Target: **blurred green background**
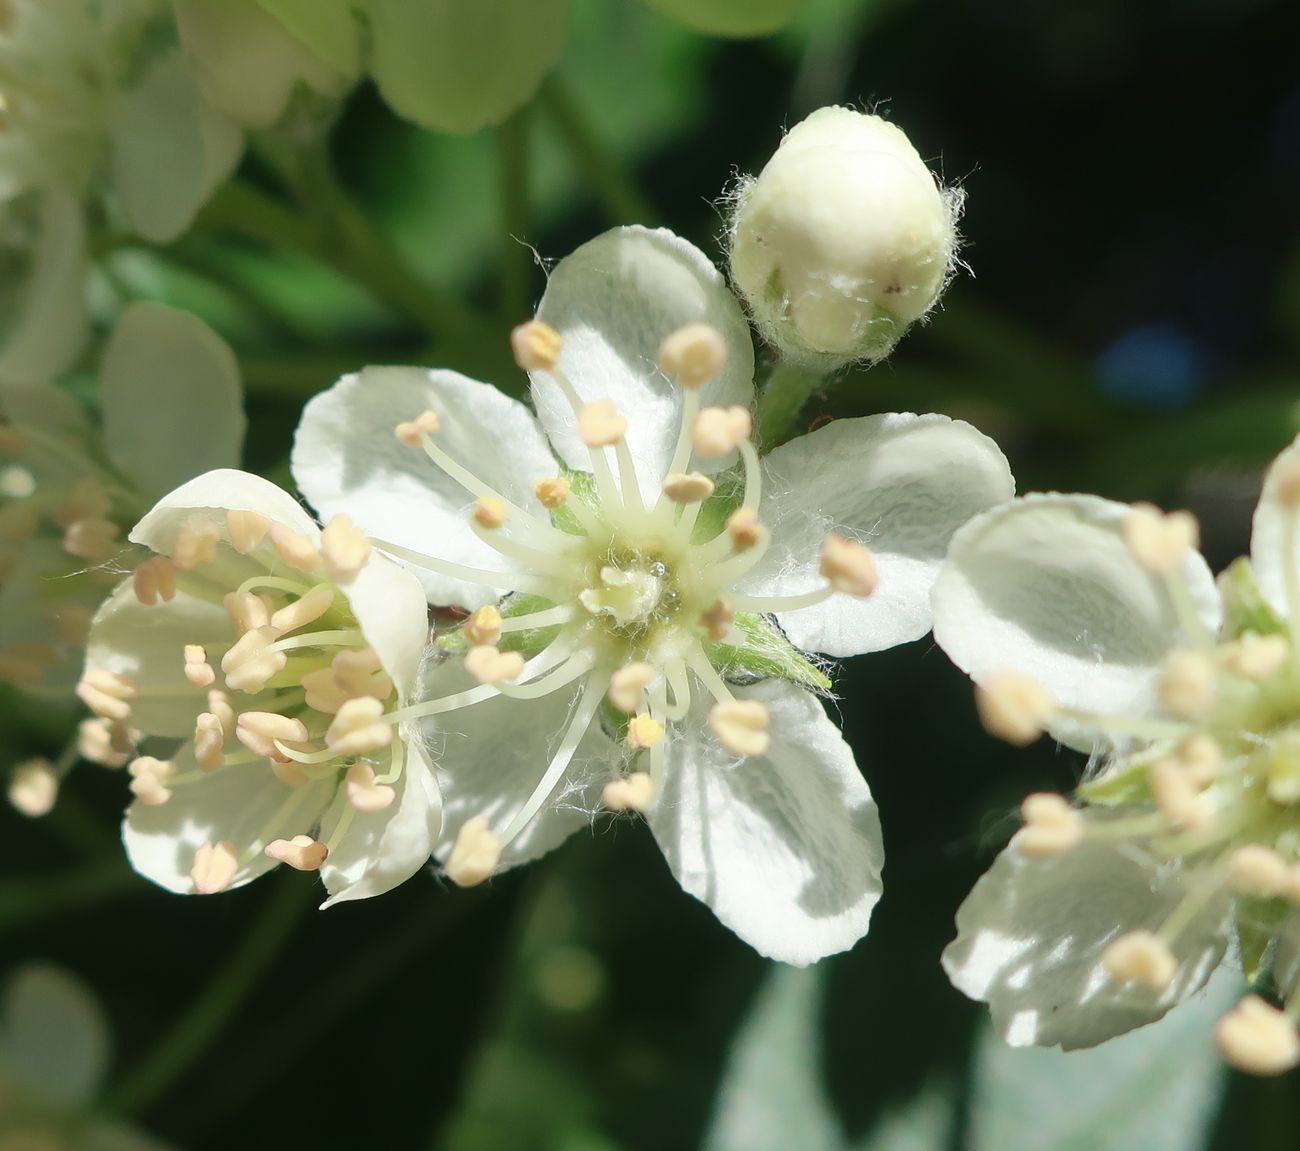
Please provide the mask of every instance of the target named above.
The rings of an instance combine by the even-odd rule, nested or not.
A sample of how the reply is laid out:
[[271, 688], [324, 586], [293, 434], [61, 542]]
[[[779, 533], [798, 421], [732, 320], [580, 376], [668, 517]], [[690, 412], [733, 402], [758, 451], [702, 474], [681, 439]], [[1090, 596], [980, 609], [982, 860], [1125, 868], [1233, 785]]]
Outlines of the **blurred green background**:
[[[1259, 468], [1300, 429], [1300, 9], [1290, 0], [812, 0], [793, 26], [772, 38], [735, 43], [701, 38], [630, 0], [575, 0], [565, 58], [535, 101], [500, 129], [458, 138], [428, 135], [398, 120], [365, 88], [346, 107], [331, 143], [342, 190], [403, 257], [413, 279], [377, 294], [313, 260], [211, 227], [159, 255], [125, 247], [104, 257], [104, 285], [198, 310], [237, 348], [250, 397], [249, 467], [284, 480], [288, 439], [305, 398], [367, 361], [455, 366], [519, 391], [504, 337], [541, 294], [541, 266], [613, 223], [667, 224], [722, 260], [720, 197], [736, 171], [757, 171], [788, 127], [821, 103], [847, 102], [883, 111], [902, 126], [935, 169], [968, 190], [963, 273], [928, 326], [909, 335], [887, 364], [840, 380], [806, 417], [931, 409], [970, 419], [1003, 445], [1024, 491], [1054, 487], [1193, 507], [1216, 568], [1245, 548]], [[472, 891], [449, 890], [428, 874], [383, 897], [318, 915], [314, 878], [290, 872], [211, 901], [172, 898], [128, 873], [114, 832], [126, 791], [121, 774], [80, 767], [51, 817], [37, 823], [0, 810], [0, 975], [33, 958], [53, 960], [85, 978], [104, 1000], [117, 1035], [115, 1103], [163, 1138], [191, 1151], [278, 1147], [586, 1151], [733, 1148], [713, 1114], [747, 1066], [734, 1047], [771, 968], [682, 893], [639, 823], [601, 824], [546, 861]], [[1294, 1078], [1250, 1083], [1194, 1068], [1205, 1027], [1123, 1072], [1124, 1091], [1163, 1106], [1150, 1071], [1196, 1073], [1194, 1130], [1142, 1135], [1101, 1097], [1078, 1101], [1063, 1134], [1033, 1115], [994, 1141], [979, 1119], [1002, 1106], [971, 1070], [984, 1012], [950, 988], [937, 964], [959, 902], [1013, 826], [1014, 806], [1028, 789], [1070, 787], [1083, 762], [1048, 746], [1014, 753], [979, 731], [966, 680], [928, 640], [843, 667], [837, 707], [883, 813], [887, 889], [868, 938], [796, 989], [809, 1035], [757, 1032], [770, 1063], [762, 1093], [781, 1114], [821, 1117], [852, 1148], [1300, 1147], [1300, 1100]], [[8, 694], [0, 718], [8, 758], [56, 752], [62, 721]], [[813, 1126], [767, 1129], [754, 1149], [841, 1147]], [[242, 175], [272, 195], [281, 179], [273, 155], [251, 156]], [[1027, 1092], [1069, 1073], [1070, 1057], [1053, 1056], [1037, 1087], [1011, 1074], [997, 1090]], [[403, 305], [424, 283], [432, 304], [420, 325]], [[903, 1131], [881, 1121], [928, 1108], [929, 1119]], [[1042, 1103], [1059, 1119], [1071, 1096]]]

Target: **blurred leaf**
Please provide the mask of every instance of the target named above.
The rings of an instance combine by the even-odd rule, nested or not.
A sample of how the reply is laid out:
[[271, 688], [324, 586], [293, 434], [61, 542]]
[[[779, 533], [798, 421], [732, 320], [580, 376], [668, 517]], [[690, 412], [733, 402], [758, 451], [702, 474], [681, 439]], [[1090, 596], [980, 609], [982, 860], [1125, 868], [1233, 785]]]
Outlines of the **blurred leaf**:
[[351, 0], [258, 0], [261, 6], [275, 17], [322, 60], [345, 76], [353, 76], [360, 68], [360, 40]]
[[807, 0], [644, 0], [650, 7], [701, 32], [713, 35], [736, 37], [752, 37], [770, 34], [787, 24], [804, 5]]

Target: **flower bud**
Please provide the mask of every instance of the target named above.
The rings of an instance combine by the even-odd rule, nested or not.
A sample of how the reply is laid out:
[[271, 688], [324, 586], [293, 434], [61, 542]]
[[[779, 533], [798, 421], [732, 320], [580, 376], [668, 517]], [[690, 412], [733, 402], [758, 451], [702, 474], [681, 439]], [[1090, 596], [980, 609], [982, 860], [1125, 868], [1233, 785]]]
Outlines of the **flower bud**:
[[762, 335], [787, 358], [833, 367], [855, 359], [883, 359], [913, 321], [920, 319], [938, 299], [954, 263], [961, 193], [941, 188], [901, 129], [875, 116], [835, 106], [819, 109], [789, 132], [760, 175], [739, 188], [731, 228], [731, 273]]

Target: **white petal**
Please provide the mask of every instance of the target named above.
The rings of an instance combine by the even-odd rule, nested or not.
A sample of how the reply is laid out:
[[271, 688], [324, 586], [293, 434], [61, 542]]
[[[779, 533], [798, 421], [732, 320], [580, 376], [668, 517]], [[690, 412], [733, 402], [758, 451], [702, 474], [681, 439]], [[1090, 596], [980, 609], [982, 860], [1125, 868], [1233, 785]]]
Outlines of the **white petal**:
[[[628, 421], [627, 443], [636, 462], [640, 485], [647, 497], [657, 496], [678, 438], [682, 398], [676, 386], [664, 378], [655, 364], [662, 339], [687, 323], [706, 322], [717, 328], [725, 340], [728, 358], [720, 376], [701, 388], [701, 405], [748, 406], [752, 403], [753, 351], [748, 325], [723, 276], [699, 249], [668, 231], [626, 227], [606, 232], [576, 250], [554, 267], [537, 314], [564, 337], [560, 365], [585, 403], [609, 398]], [[579, 437], [572, 409], [557, 387], [542, 373], [533, 376], [533, 397], [540, 419], [560, 457], [572, 468], [591, 471], [589, 451]]]
[[111, 458], [149, 496], [156, 496], [209, 469], [238, 465], [245, 427], [240, 376], [233, 352], [217, 334], [194, 315], [152, 302], [136, 302], [123, 313], [105, 351], [101, 368], [101, 388], [106, 446]]
[[0, 1068], [16, 1077], [27, 1091], [55, 1110], [69, 1111], [86, 1106], [94, 1097], [106, 1072], [110, 1049], [109, 1026], [99, 1005], [85, 985], [55, 967], [34, 965], [20, 969], [7, 983], [0, 1022]]
[[939, 415], [891, 414], [864, 418], [838, 420], [775, 449], [764, 461], [764, 491], [759, 517], [772, 528], [772, 541], [763, 561], [745, 581], [742, 590], [757, 595], [792, 595], [821, 587], [818, 564], [821, 539], [831, 530], [865, 541], [874, 554], [880, 578], [878, 589], [866, 600], [837, 595], [815, 607], [776, 615], [795, 646], [840, 657], [881, 650], [922, 637], [931, 627], [929, 593], [953, 533], [971, 517], [1014, 496], [1014, 483], [1007, 461], [994, 442], [968, 424]]
[[[239, 888], [277, 865], [261, 849], [273, 839], [311, 833], [335, 793], [334, 780], [312, 784], [283, 827], [271, 823], [294, 789], [279, 781], [265, 761], [226, 766], [191, 783], [176, 786], [167, 802], [152, 807], [136, 801], [128, 809], [121, 829], [130, 865], [147, 879], [171, 891], [189, 895], [194, 889], [190, 874], [197, 849], [204, 843], [230, 842], [240, 854], [251, 853], [230, 886]], [[178, 774], [197, 770], [190, 745], [184, 745], [174, 758]]]
[[[330, 896], [322, 905], [322, 909], [344, 902], [383, 894], [416, 874], [428, 864], [441, 828], [442, 810], [440, 794], [429, 764], [416, 739], [408, 745], [404, 774], [395, 788], [398, 793], [391, 806], [382, 813], [355, 813], [341, 841], [331, 852], [320, 872]], [[349, 800], [342, 788], [322, 821], [321, 837], [328, 842]]]
[[414, 688], [429, 636], [427, 601], [419, 580], [410, 572], [377, 553], [372, 553], [366, 564], [351, 581], [340, 585], [367, 641], [374, 649], [404, 700]]
[[[493, 570], [506, 570], [506, 562], [468, 529], [468, 513], [476, 497], [447, 475], [420, 450], [403, 445], [394, 436], [394, 427], [430, 408], [439, 416], [438, 445], [496, 492], [546, 521], [547, 515], [532, 491], [537, 480], [555, 475], [559, 469], [533, 416], [524, 406], [494, 389], [453, 372], [412, 368], [373, 367], [345, 378], [307, 404], [295, 438], [291, 463], [296, 483], [323, 519], [343, 511], [373, 536], [448, 560]], [[419, 572], [431, 602], [475, 607], [498, 599], [498, 593], [477, 584]]]
[[[1168, 651], [1188, 643], [1164, 581], [1147, 574], [1129, 554], [1119, 528], [1130, 509], [1127, 505], [1087, 496], [1049, 494], [1024, 497], [979, 516], [957, 532], [933, 590], [934, 637], [951, 659], [977, 682], [1003, 668], [1035, 677], [1063, 706], [1110, 714], [1141, 714], [1153, 709], [1153, 681]], [[1203, 558], [1193, 551], [1181, 571], [1206, 627], [1216, 631], [1222, 611], [1213, 578]], [[1089, 751], [1104, 735], [1082, 724], [1062, 723], [1051, 730], [1062, 741]]]
[[1300, 438], [1279, 454], [1267, 471], [1259, 502], [1254, 514], [1251, 543], [1251, 561], [1261, 591], [1272, 606], [1285, 616], [1289, 615], [1286, 590], [1286, 572], [1300, 563], [1300, 525], [1296, 529], [1288, 549], [1287, 532], [1288, 521], [1300, 523], [1295, 511], [1289, 509], [1279, 500], [1277, 491], [1280, 475], [1286, 469], [1296, 467], [1300, 457]]
[[1088, 1047], [1154, 1020], [1203, 986], [1224, 955], [1230, 928], [1229, 900], [1217, 893], [1172, 945], [1180, 966], [1170, 987], [1161, 994], [1109, 978], [1100, 964], [1101, 951], [1116, 935], [1133, 930], [1157, 930], [1188, 893], [1178, 873], [1162, 872], [1154, 862], [1129, 853], [1125, 846], [1093, 840], [1055, 859], [1027, 860], [1011, 847], [1003, 851], [957, 912], [958, 938], [943, 952], [943, 967], [956, 987], [969, 996], [987, 1002], [996, 1028], [1012, 1046]]
[[735, 694], [762, 701], [770, 711], [772, 744], [768, 754], [738, 762], [718, 745], [707, 728], [708, 701], [699, 701], [672, 739], [661, 798], [647, 814], [653, 833], [684, 890], [705, 902], [725, 925], [766, 957], [801, 966], [850, 947], [866, 933], [871, 913], [880, 896], [883, 849], [877, 809], [848, 744], [815, 697], [784, 682], [768, 681]]

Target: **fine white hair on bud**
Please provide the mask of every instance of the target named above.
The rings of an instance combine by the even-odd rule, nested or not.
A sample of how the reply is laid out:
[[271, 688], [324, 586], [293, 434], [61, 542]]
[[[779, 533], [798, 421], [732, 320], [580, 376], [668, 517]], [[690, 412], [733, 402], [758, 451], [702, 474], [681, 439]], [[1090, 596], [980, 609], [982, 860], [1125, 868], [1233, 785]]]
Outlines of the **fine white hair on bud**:
[[668, 336], [661, 344], [658, 355], [658, 365], [664, 374], [684, 388], [695, 390], [720, 372], [725, 361], [726, 348], [722, 335], [716, 328], [704, 323], [696, 323], [680, 328]]
[[1111, 977], [1122, 982], [1135, 982], [1153, 991], [1159, 992], [1165, 990], [1173, 980], [1178, 968], [1177, 960], [1166, 942], [1150, 931], [1136, 930], [1121, 935], [1108, 944], [1101, 954], [1101, 963]]
[[470, 887], [480, 884], [490, 877], [500, 862], [502, 847], [500, 838], [491, 829], [486, 818], [482, 816], [476, 816], [466, 821], [458, 832], [444, 869], [449, 879], [459, 887]]
[[730, 230], [730, 261], [733, 280], [747, 302], [760, 333], [786, 357], [832, 367], [854, 360], [884, 358], [912, 322], [921, 319], [937, 301], [954, 267], [961, 193], [942, 189], [902, 130], [877, 116], [835, 106], [818, 109], [788, 133], [757, 179], [744, 181], [736, 191]]
[[1011, 841], [1019, 853], [1029, 858], [1050, 858], [1068, 853], [1082, 842], [1086, 828], [1084, 816], [1063, 797], [1053, 793], [1035, 793], [1026, 797], [1021, 806], [1021, 813], [1024, 824]]
[[978, 715], [985, 729], [991, 734], [1017, 746], [1026, 746], [1043, 734], [1056, 711], [1056, 704], [1050, 693], [1033, 678], [1015, 671], [1005, 670], [993, 673], [976, 686], [975, 697]]
[[1256, 1075], [1279, 1075], [1300, 1065], [1300, 1040], [1294, 1023], [1287, 1014], [1273, 1007], [1257, 996], [1252, 995], [1244, 998], [1230, 1011], [1220, 1018], [1214, 1029], [1214, 1041], [1226, 1061], [1239, 1070]]

